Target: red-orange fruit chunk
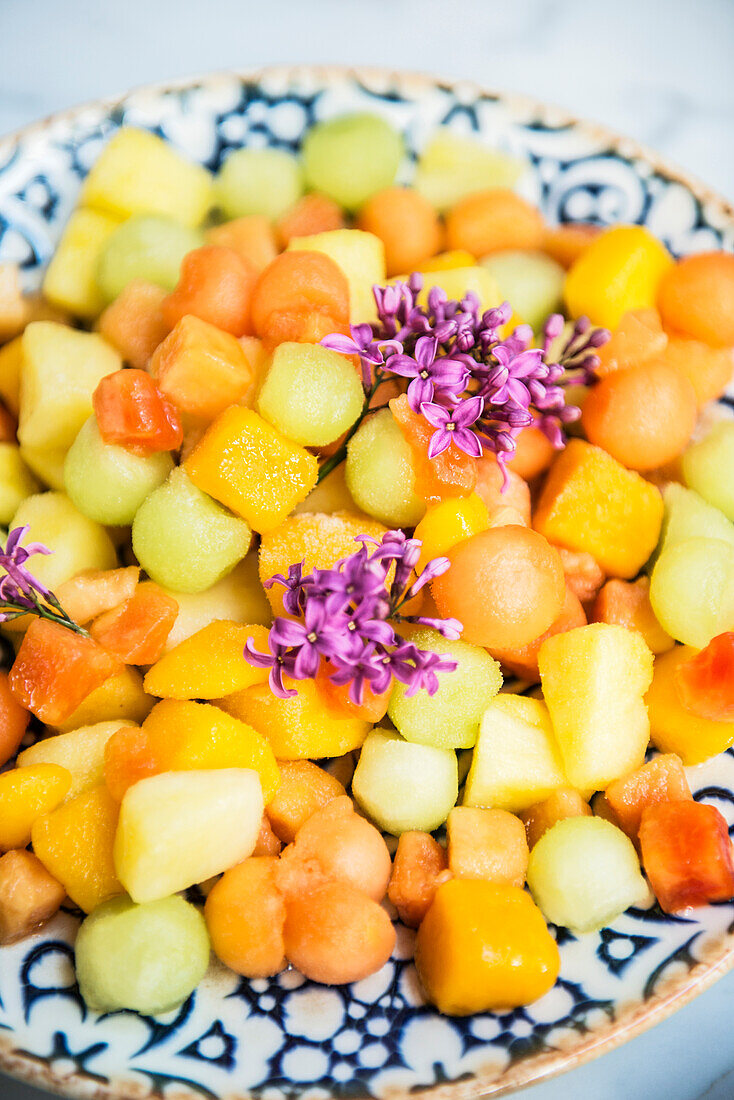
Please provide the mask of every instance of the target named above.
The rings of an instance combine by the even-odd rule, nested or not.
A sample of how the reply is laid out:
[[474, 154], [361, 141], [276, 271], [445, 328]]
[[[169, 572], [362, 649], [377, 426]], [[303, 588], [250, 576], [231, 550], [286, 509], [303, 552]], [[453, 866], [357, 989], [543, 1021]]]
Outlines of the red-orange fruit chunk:
[[388, 891], [389, 900], [395, 907], [402, 922], [409, 927], [417, 928], [429, 909], [439, 885], [448, 878], [448, 863], [446, 850], [430, 834], [418, 831], [408, 831], [401, 835], [395, 855]]
[[639, 835], [643, 866], [653, 891], [664, 912], [677, 913], [712, 902], [728, 900], [734, 896], [734, 864], [726, 819], [715, 807], [691, 801], [680, 801], [649, 806], [643, 811]]
[[706, 647], [693, 657], [680, 663], [675, 670], [675, 684], [682, 703], [687, 709], [704, 718], [714, 721], [734, 721], [734, 632], [729, 631], [715, 637]]
[[615, 822], [636, 843], [644, 809], [652, 805], [668, 802], [691, 801], [692, 795], [681, 760], [677, 755], [670, 753], [657, 756], [633, 772], [612, 782], [605, 792], [606, 799], [615, 816]]
[[145, 370], [126, 369], [115, 372], [101, 380], [93, 396], [93, 405], [101, 437], [105, 443], [119, 445], [139, 455], [148, 455], [156, 452], [179, 449], [183, 439], [183, 429], [177, 409], [161, 394], [152, 377]]
[[152, 582], [145, 582], [138, 585], [132, 597], [117, 607], [103, 614], [91, 625], [90, 632], [92, 638], [127, 664], [148, 665], [157, 661], [161, 655], [166, 641], [179, 612], [178, 602]]

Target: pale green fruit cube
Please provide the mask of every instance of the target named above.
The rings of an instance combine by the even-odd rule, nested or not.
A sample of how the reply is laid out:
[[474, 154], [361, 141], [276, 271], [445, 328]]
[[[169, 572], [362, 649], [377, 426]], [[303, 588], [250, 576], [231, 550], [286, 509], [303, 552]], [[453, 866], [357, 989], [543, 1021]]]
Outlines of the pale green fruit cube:
[[581, 791], [603, 790], [615, 779], [634, 770], [643, 764], [650, 733], [644, 695], [652, 680], [653, 656], [640, 634], [615, 624], [593, 623], [548, 638], [540, 647], [538, 659], [543, 693], [570, 785]]
[[115, 526], [132, 524], [135, 514], [148, 495], [165, 481], [173, 468], [173, 461], [169, 452], [164, 451], [145, 456], [138, 455], [120, 446], [107, 444], [102, 440], [96, 418], [92, 416], [84, 424], [66, 456], [65, 467], [65, 487], [70, 498], [82, 513], [102, 524]]
[[691, 538], [710, 538], [727, 542], [734, 546], [734, 526], [719, 509], [706, 502], [699, 494], [675, 482], [671, 482], [663, 489], [663, 498], [665, 507], [663, 523], [657, 549], [648, 564], [648, 568], [652, 568], [663, 551]]
[[566, 270], [545, 253], [519, 250], [492, 254], [481, 261], [482, 265], [495, 278], [501, 299], [509, 301], [518, 318], [538, 331], [548, 315], [561, 309]]
[[492, 188], [513, 188], [527, 167], [522, 159], [489, 148], [475, 138], [459, 135], [445, 127], [437, 131], [419, 155], [414, 185], [438, 211], [444, 212], [469, 194]]
[[272, 610], [259, 577], [257, 553], [250, 553], [227, 575], [204, 591], [196, 593], [169, 592], [176, 599], [179, 608], [177, 617], [165, 643], [163, 652], [167, 652], [214, 620], [221, 619], [252, 625], [256, 624], [269, 625], [272, 620]]
[[295, 238], [288, 243], [288, 250], [303, 250], [320, 252], [332, 259], [343, 272], [349, 285], [350, 319], [353, 324], [376, 320], [376, 305], [372, 289], [374, 285], [383, 286], [387, 280], [384, 243], [374, 234], [355, 229], [339, 229], [317, 234]]
[[384, 409], [369, 417], [363, 422], [348, 444], [345, 473], [347, 486], [357, 507], [391, 527], [414, 527], [425, 514], [426, 505], [414, 490], [415, 477], [411, 449], [389, 409]]
[[236, 865], [252, 854], [260, 830], [263, 811], [263, 793], [258, 773], [250, 769], [231, 768], [161, 773], [142, 780], [130, 787], [123, 797], [114, 845], [114, 861], [118, 878], [133, 900], [140, 903], [157, 900], [202, 882]]
[[33, 556], [29, 567], [34, 575], [52, 591], [65, 581], [85, 570], [114, 568], [118, 563], [114, 545], [104, 528], [82, 514], [65, 494], [58, 492], [47, 492], [30, 496], [22, 502], [9, 526], [14, 527], [30, 526], [23, 543], [40, 542], [53, 552], [49, 555]]
[[122, 365], [121, 355], [99, 335], [75, 330], [57, 322], [39, 321], [28, 325], [23, 335], [23, 362], [21, 376], [20, 410], [18, 436], [21, 446], [48, 451], [68, 449], [83, 424], [92, 413], [92, 399], [94, 391], [103, 377], [120, 369]]
[[734, 421], [722, 421], [714, 426], [704, 438], [690, 447], [683, 456], [682, 462], [685, 479], [689, 487], [699, 493], [702, 498], [722, 512], [730, 521], [734, 521]]
[[415, 646], [455, 661], [458, 667], [453, 671], [438, 672], [439, 690], [432, 696], [422, 690], [408, 697], [406, 686], [395, 681], [388, 708], [388, 716], [406, 740], [445, 749], [471, 748], [475, 744], [482, 714], [502, 685], [502, 676], [499, 664], [483, 648], [460, 641], [448, 641], [435, 630], [425, 627], [412, 634], [410, 640]]
[[511, 694], [499, 694], [490, 703], [483, 714], [463, 797], [464, 805], [500, 809], [519, 814], [568, 784], [559, 747], [556, 741], [547, 708], [541, 700]]
[[109, 236], [99, 253], [96, 270], [96, 281], [105, 302], [113, 301], [134, 279], [142, 279], [170, 291], [177, 285], [182, 261], [187, 253], [203, 245], [204, 241], [202, 233], [169, 218], [150, 215], [140, 215], [127, 220]]
[[76, 972], [82, 997], [89, 1009], [99, 1012], [112, 1012], [126, 1009], [149, 1015], [163, 1014], [175, 1008], [190, 995], [204, 976], [209, 965], [210, 943], [204, 917], [196, 907], [180, 897], [172, 896], [140, 905], [125, 897], [116, 897], [102, 904], [81, 923], [75, 943]]
[[404, 152], [403, 138], [385, 119], [370, 113], [354, 113], [319, 122], [309, 130], [303, 144], [304, 171], [308, 188], [324, 193], [349, 210], [357, 210], [375, 193], [390, 186], [395, 180]]
[[314, 344], [285, 342], [276, 347], [258, 399], [258, 409], [261, 415], [287, 437], [305, 446], [324, 446], [336, 440], [355, 423], [361, 411], [364, 400], [362, 385], [353, 363], [343, 355]]
[[215, 201], [229, 219], [250, 215], [263, 215], [271, 219], [278, 218], [297, 202], [303, 191], [303, 171], [299, 161], [292, 153], [279, 149], [267, 148], [257, 149], [243, 148], [232, 152], [227, 156], [215, 180]]
[[711, 639], [721, 633], [734, 629], [734, 545], [720, 540], [708, 538], [690, 538], [665, 549], [658, 559], [652, 573], [650, 587], [650, 601], [660, 625], [673, 637], [684, 644], [700, 649], [705, 647]]
[[19, 767], [49, 763], [65, 767], [72, 777], [71, 786], [64, 801], [72, 799], [83, 792], [104, 782], [104, 752], [107, 741], [118, 729], [135, 725], [132, 721], [115, 719], [81, 727], [70, 732], [53, 735], [38, 741], [18, 756]]
[[7, 526], [23, 500], [40, 490], [40, 485], [22, 458], [19, 447], [12, 442], [0, 442], [0, 524]]
[[167, 480], [147, 497], [138, 510], [132, 528], [133, 550], [141, 566], [155, 582], [175, 592], [203, 592], [232, 570], [248, 551], [253, 534], [246, 521], [236, 516], [192, 484], [183, 467], [176, 467]]
[[610, 924], [629, 907], [645, 905], [651, 895], [640, 870], [638, 858], [631, 840], [618, 828], [602, 817], [578, 816], [560, 820], [537, 842], [531, 851], [526, 881], [535, 901], [548, 921], [580, 933], [590, 932]]
[[357, 802], [379, 828], [395, 836], [411, 830], [432, 831], [444, 823], [458, 796], [458, 769], [456, 753], [450, 750], [405, 741], [399, 734], [383, 729], [375, 729], [366, 737], [352, 781], [352, 790]]

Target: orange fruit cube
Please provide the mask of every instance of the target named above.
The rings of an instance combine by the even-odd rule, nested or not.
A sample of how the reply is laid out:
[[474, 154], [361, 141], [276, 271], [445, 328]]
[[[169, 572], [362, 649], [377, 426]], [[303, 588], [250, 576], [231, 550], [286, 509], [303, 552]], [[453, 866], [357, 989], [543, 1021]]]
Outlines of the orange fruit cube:
[[19, 748], [30, 718], [29, 712], [17, 702], [11, 691], [7, 673], [0, 671], [0, 767], [6, 763], [15, 753]]
[[448, 865], [454, 877], [478, 879], [520, 887], [524, 885], [528, 865], [529, 851], [524, 825], [518, 817], [504, 810], [464, 806], [458, 806], [451, 810], [447, 818]]
[[642, 635], [646, 643], [654, 654], [666, 652], [674, 646], [674, 639], [661, 627], [656, 618], [649, 599], [650, 582], [648, 577], [641, 577], [632, 583], [616, 579], [607, 582], [598, 593], [591, 612], [591, 620], [597, 622], [615, 623], [637, 631]]
[[127, 664], [147, 665], [157, 660], [161, 653], [178, 614], [179, 608], [177, 601], [152, 582], [145, 582], [138, 585], [133, 595], [117, 607], [106, 612], [94, 621], [90, 629], [91, 637], [105, 649], [113, 653]]
[[286, 844], [293, 841], [299, 829], [314, 813], [333, 800], [346, 794], [345, 788], [339, 780], [310, 760], [281, 760], [280, 765], [280, 787], [267, 807], [266, 814], [275, 835]]
[[66, 895], [65, 889], [46, 869], [34, 854], [25, 850], [14, 850], [6, 853], [0, 860], [0, 945], [11, 943], [21, 939], [35, 931], [57, 912]]
[[166, 295], [165, 289], [141, 279], [135, 279], [128, 284], [119, 295], [102, 313], [99, 320], [99, 332], [123, 357], [133, 368], [144, 369], [158, 346], [168, 335], [170, 328], [163, 315], [162, 303]]
[[446, 850], [430, 834], [418, 831], [407, 831], [400, 836], [394, 859], [388, 894], [389, 899], [395, 907], [402, 922], [409, 927], [417, 928], [425, 916], [442, 881], [447, 880], [449, 876]]
[[615, 822], [636, 844], [643, 812], [648, 806], [669, 802], [690, 801], [692, 796], [689, 784], [680, 759], [676, 754], [661, 754], [630, 774], [613, 781], [605, 791], [606, 799], [616, 818]]
[[259, 625], [249, 626], [224, 620], [214, 620], [166, 653], [149, 670], [144, 679], [145, 690], [151, 695], [164, 699], [215, 699], [264, 681], [268, 678], [267, 670], [254, 667], [244, 657], [245, 643], [251, 639], [258, 650], [267, 651], [268, 629]]
[[653, 891], [664, 913], [678, 913], [713, 902], [729, 900], [734, 894], [734, 863], [726, 819], [715, 807], [690, 800], [653, 804], [643, 810], [639, 834], [643, 865]]
[[140, 780], [159, 773], [160, 769], [158, 759], [154, 754], [148, 734], [138, 726], [123, 726], [105, 743], [104, 756], [104, 775], [107, 788], [116, 802], [120, 803], [128, 788]]
[[179, 449], [183, 439], [183, 428], [177, 411], [162, 395], [151, 376], [143, 370], [127, 368], [102, 378], [93, 395], [93, 406], [101, 437], [105, 443], [119, 445], [137, 454], [147, 455], [162, 451]]
[[600, 362], [597, 373], [603, 376], [617, 370], [624, 370], [641, 365], [664, 354], [668, 342], [668, 338], [662, 327], [660, 316], [654, 308], [631, 310], [624, 314], [608, 342], [595, 351]]
[[68, 770], [56, 764], [43, 763], [15, 768], [0, 775], [0, 849], [5, 851], [16, 848], [23, 848], [30, 842], [32, 826], [36, 818], [53, 810], [61, 803], [70, 789], [72, 778]]
[[534, 804], [520, 815], [525, 825], [528, 846], [531, 850], [546, 832], [559, 821], [569, 817], [580, 816], [591, 816], [592, 810], [579, 792], [572, 788], [561, 788], [542, 801]]
[[132, 597], [138, 583], [140, 569], [136, 566], [110, 570], [88, 570], [62, 583], [56, 591], [57, 598], [71, 619], [80, 625], [84, 625]]

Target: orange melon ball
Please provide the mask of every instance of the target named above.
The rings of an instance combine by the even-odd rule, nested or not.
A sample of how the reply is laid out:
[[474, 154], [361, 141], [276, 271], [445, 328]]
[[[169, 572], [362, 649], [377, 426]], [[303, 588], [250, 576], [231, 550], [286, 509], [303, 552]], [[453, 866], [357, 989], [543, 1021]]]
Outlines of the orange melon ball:
[[664, 276], [659, 287], [658, 306], [665, 326], [679, 333], [717, 347], [734, 346], [734, 255], [723, 252], [707, 252], [688, 256], [678, 261]]
[[386, 894], [391, 872], [391, 859], [386, 843], [378, 829], [364, 818], [355, 813], [351, 799], [345, 795], [333, 800], [312, 815], [296, 833], [295, 854], [300, 859], [317, 861], [326, 879], [344, 882], [379, 902]]
[[546, 631], [562, 611], [566, 593], [563, 568], [559, 554], [541, 535], [527, 527], [508, 525], [487, 529], [459, 544], [448, 555], [452, 565], [432, 586], [435, 601], [442, 616], [458, 618], [463, 624], [463, 640], [492, 650], [515, 649], [527, 645]]
[[237, 973], [252, 979], [273, 976], [285, 967], [285, 957], [283, 931], [286, 912], [284, 900], [276, 887], [275, 874], [277, 858], [263, 856], [249, 858], [225, 872], [208, 895], [205, 907], [205, 917], [214, 951], [220, 960]]
[[386, 270], [389, 277], [414, 271], [433, 255], [440, 251], [442, 240], [442, 229], [437, 213], [425, 197], [413, 188], [405, 187], [390, 187], [373, 195], [360, 212], [358, 223], [360, 229], [372, 233], [381, 239], [385, 247]]
[[540, 250], [543, 245], [545, 228], [542, 216], [536, 208], [511, 190], [496, 188], [469, 195], [457, 203], [449, 212], [446, 219], [447, 247], [451, 250], [465, 250], [479, 259], [488, 254], [508, 250]]

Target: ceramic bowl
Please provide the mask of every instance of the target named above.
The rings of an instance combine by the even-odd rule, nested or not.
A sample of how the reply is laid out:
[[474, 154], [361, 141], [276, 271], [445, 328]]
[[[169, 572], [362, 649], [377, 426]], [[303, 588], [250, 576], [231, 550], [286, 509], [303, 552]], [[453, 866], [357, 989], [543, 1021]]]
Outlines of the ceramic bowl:
[[[423, 1001], [411, 960], [411, 933], [400, 927], [395, 957], [377, 975], [351, 986], [331, 989], [312, 985], [291, 969], [272, 980], [248, 982], [214, 965], [196, 993], [173, 1015], [152, 1019], [125, 1012], [101, 1016], [84, 1009], [71, 968], [78, 914], [63, 911], [36, 936], [0, 951], [0, 1068], [29, 1082], [86, 1100], [237, 1100], [250, 1095], [270, 1100], [291, 1096], [398, 1099], [411, 1093], [442, 1100], [498, 1095], [578, 1064], [653, 1025], [720, 977], [734, 962], [734, 905], [722, 903], [685, 918], [664, 916], [657, 907], [626, 912], [611, 928], [579, 937], [557, 930], [562, 959], [561, 978], [549, 995], [525, 1009], [460, 1019], [444, 1018]], [[471, 85], [397, 73], [309, 68], [274, 68], [251, 74], [225, 74], [139, 90], [118, 100], [93, 103], [58, 115], [0, 141], [0, 259], [20, 261], [28, 286], [37, 286], [85, 175], [106, 139], [124, 122], [149, 128], [212, 169], [231, 149], [244, 145], [297, 149], [305, 131], [316, 120], [356, 109], [381, 113], [404, 133], [410, 158], [437, 126], [446, 125], [529, 160], [524, 194], [540, 206], [548, 221], [643, 222], [677, 254], [712, 248], [734, 249], [734, 211], [725, 201], [632, 142], [527, 99], [495, 94]], [[713, 803], [734, 823], [734, 753], [730, 751], [688, 772], [697, 798]], [[725, 399], [718, 412], [732, 416], [734, 401]]]

